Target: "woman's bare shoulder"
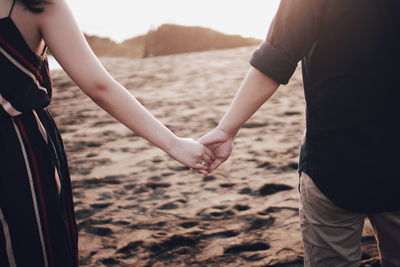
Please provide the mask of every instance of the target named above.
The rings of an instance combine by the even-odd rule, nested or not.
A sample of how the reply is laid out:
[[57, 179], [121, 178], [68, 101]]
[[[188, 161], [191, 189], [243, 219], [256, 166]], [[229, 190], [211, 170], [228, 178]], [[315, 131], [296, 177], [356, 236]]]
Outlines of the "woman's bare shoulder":
[[11, 9], [12, 8], [13, 0], [0, 0], [0, 18], [3, 18], [8, 16]]

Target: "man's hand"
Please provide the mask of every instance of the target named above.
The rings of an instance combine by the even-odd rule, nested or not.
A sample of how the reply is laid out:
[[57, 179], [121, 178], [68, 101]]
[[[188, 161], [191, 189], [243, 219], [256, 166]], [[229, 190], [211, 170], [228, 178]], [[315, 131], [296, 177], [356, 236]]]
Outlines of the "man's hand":
[[181, 138], [177, 137], [175, 141], [166, 152], [174, 159], [179, 162], [188, 167], [194, 169], [201, 174], [206, 175], [209, 173], [209, 167], [214, 161], [215, 157], [212, 151], [202, 144], [197, 142], [190, 138]]
[[201, 138], [199, 142], [208, 147], [215, 154], [215, 159], [208, 171], [211, 172], [224, 162], [230, 155], [233, 148], [234, 138], [240, 128], [259, 108], [263, 104], [272, 96], [279, 86], [279, 84], [255, 68], [251, 67], [246, 76], [239, 90], [231, 104], [231, 105], [215, 129]]
[[199, 142], [209, 148], [214, 154], [215, 158], [209, 167], [209, 174], [213, 171], [218, 167], [225, 161], [227, 160], [231, 153], [233, 149], [234, 139], [234, 135], [230, 135], [220, 129], [216, 128], [198, 140]]

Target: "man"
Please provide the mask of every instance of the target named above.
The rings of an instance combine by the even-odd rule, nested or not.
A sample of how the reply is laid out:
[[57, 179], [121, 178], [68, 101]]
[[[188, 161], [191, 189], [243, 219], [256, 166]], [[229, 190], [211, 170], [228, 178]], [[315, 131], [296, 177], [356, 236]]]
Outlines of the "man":
[[301, 198], [300, 218], [305, 254], [305, 266], [338, 267], [358, 266], [361, 258], [360, 239], [365, 218], [369, 218], [374, 228], [379, 245], [382, 267], [400, 267], [400, 176], [398, 169], [400, 146], [400, 87], [398, 78], [400, 58], [400, 0], [282, 0], [265, 42], [256, 50], [250, 61], [251, 67], [229, 109], [215, 130], [201, 138], [201, 142], [213, 150], [217, 158], [210, 168], [210, 172], [228, 158], [232, 150], [234, 137], [240, 128], [264, 102], [268, 100], [281, 84], [287, 84], [301, 59], [307, 108], [306, 113], [307, 124], [305, 137], [301, 149], [299, 169]]

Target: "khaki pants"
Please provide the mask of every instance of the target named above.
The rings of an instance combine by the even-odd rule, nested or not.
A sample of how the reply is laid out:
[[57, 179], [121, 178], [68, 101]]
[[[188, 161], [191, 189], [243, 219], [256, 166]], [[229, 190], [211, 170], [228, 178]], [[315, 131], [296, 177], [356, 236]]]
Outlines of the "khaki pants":
[[373, 226], [380, 252], [382, 267], [400, 267], [400, 212], [391, 212], [372, 214], [353, 213], [342, 209], [333, 204], [316, 186], [310, 177], [306, 174], [302, 172], [300, 180], [301, 199], [300, 216], [300, 222], [303, 239], [305, 254], [304, 259], [306, 267], [358, 267], [361, 259], [361, 237], [365, 219], [368, 218]]

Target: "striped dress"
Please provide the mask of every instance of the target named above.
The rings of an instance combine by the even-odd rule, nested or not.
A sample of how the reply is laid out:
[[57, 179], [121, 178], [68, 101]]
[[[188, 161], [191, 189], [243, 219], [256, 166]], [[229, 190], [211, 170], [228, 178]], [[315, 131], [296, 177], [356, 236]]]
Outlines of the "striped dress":
[[46, 108], [50, 104], [52, 86], [49, 74], [47, 57], [39, 58], [29, 47], [10, 16], [0, 19], [0, 267], [73, 267], [78, 266], [77, 231], [74, 215], [70, 180], [67, 163], [60, 135], [52, 118]]

